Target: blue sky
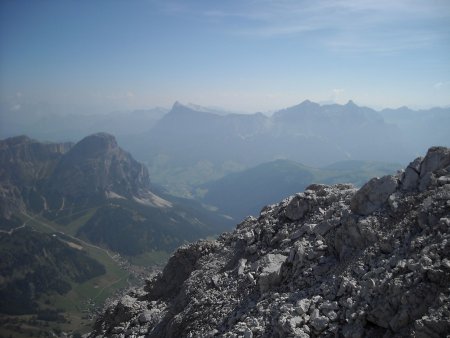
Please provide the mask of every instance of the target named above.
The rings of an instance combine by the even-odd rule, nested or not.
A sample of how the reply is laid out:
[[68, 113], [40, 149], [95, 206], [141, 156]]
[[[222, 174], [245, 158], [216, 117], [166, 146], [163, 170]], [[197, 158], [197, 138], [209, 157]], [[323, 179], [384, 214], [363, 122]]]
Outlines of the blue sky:
[[408, 1], [291, 0], [217, 1], [127, 0], [1, 0], [0, 5], [0, 101], [13, 110], [39, 102], [61, 107], [61, 111], [77, 109], [87, 113], [163, 106], [170, 107], [175, 100], [245, 112], [268, 111], [294, 105], [304, 100], [345, 102], [352, 98], [356, 103], [378, 108], [407, 105], [413, 107], [450, 106], [450, 0]]

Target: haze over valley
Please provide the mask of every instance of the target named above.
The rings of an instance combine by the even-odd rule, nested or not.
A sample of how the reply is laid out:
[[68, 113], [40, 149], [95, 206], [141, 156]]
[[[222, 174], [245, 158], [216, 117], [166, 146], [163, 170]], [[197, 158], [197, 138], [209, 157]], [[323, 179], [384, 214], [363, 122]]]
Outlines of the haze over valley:
[[178, 337], [444, 337], [450, 330], [450, 65], [450, 4], [445, 0], [422, 2], [410, 0], [390, 1], [208, 1], [154, 0], [32, 1], [0, 1], [0, 337], [28, 338], [33, 337]]

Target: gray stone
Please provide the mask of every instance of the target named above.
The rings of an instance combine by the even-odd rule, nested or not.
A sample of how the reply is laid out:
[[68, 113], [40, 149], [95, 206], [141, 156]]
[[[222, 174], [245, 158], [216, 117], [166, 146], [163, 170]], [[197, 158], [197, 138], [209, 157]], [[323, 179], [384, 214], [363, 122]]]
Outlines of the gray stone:
[[319, 316], [315, 318], [310, 322], [311, 324], [317, 331], [321, 332], [327, 328], [328, 327], [329, 319], [328, 317], [323, 316]]
[[239, 276], [242, 276], [244, 273], [246, 267], [247, 259], [240, 259], [239, 262], [237, 272]]
[[258, 280], [258, 284], [260, 288], [261, 293], [268, 291], [271, 287], [279, 282], [280, 276], [280, 270], [282, 265], [286, 260], [286, 256], [279, 254], [269, 254], [264, 256], [258, 264], [262, 267], [262, 271], [260, 275]]
[[143, 324], [151, 321], [152, 319], [152, 314], [146, 311], [146, 312], [143, 313], [139, 315], [138, 319], [140, 324]]
[[450, 164], [450, 148], [440, 147], [431, 147], [428, 151], [426, 155], [421, 164], [420, 171], [420, 178], [422, 179], [427, 174], [446, 167]]
[[412, 191], [416, 190], [418, 186], [420, 170], [420, 166], [422, 161], [422, 157], [418, 157], [414, 161], [410, 163], [403, 174], [401, 181], [401, 190], [406, 191]]
[[351, 210], [355, 213], [361, 215], [368, 215], [372, 213], [379, 208], [386, 202], [388, 198], [396, 189], [398, 184], [397, 179], [393, 176], [388, 175], [381, 178], [373, 178], [360, 189], [353, 197], [350, 204]]
[[297, 313], [298, 313], [301, 315], [308, 312], [310, 305], [311, 301], [308, 299], [302, 299], [298, 301], [296, 305], [297, 306], [296, 309]]
[[331, 230], [333, 227], [332, 223], [330, 221], [326, 220], [318, 224], [314, 228], [314, 233], [324, 236], [327, 232]]
[[293, 221], [296, 221], [302, 219], [305, 215], [309, 209], [309, 205], [308, 201], [303, 194], [302, 194], [295, 196], [289, 203], [286, 208], [285, 213], [286, 217]]
[[[144, 292], [132, 292], [129, 297], [108, 308], [96, 325], [95, 332], [89, 337], [118, 337], [140, 335], [175, 337], [310, 337], [366, 337], [391, 336], [444, 337], [450, 332], [450, 292], [448, 285], [450, 274], [450, 184], [439, 184], [439, 178], [448, 175], [450, 167], [440, 168], [442, 160], [430, 160], [420, 168], [420, 159], [410, 164], [397, 185], [397, 175], [373, 180], [358, 191], [342, 186], [311, 186], [306, 192], [265, 208], [259, 218], [241, 223], [236, 230], [221, 236], [209, 246], [204, 242], [187, 245], [175, 252], [163, 274], [149, 281]], [[122, 327], [125, 331], [115, 334], [111, 333], [115, 327]], [[419, 170], [429, 171], [417, 180]], [[158, 313], [150, 316], [151, 309], [158, 309]]]
[[253, 332], [249, 329], [247, 329], [249, 328], [245, 329], [244, 334], [244, 338], [253, 338]]
[[334, 321], [337, 320], [338, 316], [336, 312], [332, 310], [333, 311], [329, 311], [326, 315], [330, 320], [330, 321]]

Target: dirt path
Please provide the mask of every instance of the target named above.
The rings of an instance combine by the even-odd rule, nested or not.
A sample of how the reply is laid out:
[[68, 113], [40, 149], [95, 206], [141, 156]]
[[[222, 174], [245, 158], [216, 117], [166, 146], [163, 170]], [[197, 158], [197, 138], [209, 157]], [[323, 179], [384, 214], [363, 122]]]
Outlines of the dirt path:
[[[114, 260], [114, 255], [111, 254], [108, 250], [93, 244], [87, 242], [74, 236], [65, 233], [55, 228], [51, 225], [47, 223], [35, 218], [35, 217], [23, 212], [24, 215], [30, 219], [21, 226], [22, 227], [23, 227], [31, 220], [44, 226], [50, 229], [55, 232], [63, 235], [74, 240], [74, 241], [79, 242], [86, 246], [100, 250], [107, 254], [110, 258]], [[19, 228], [16, 228], [12, 230], [16, 230]]]

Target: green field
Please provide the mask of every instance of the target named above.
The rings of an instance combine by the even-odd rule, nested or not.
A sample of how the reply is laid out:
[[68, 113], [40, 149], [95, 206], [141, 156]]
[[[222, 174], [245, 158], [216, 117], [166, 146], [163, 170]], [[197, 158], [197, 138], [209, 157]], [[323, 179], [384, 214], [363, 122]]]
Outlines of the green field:
[[62, 241], [79, 250], [83, 250], [105, 267], [106, 273], [80, 284], [71, 283], [72, 288], [68, 293], [61, 295], [54, 293], [42, 296], [38, 301], [41, 309], [57, 309], [65, 318], [66, 322], [45, 321], [37, 320], [36, 315], [6, 316], [0, 317], [1, 328], [0, 337], [32, 337], [45, 336], [43, 332], [75, 332], [84, 333], [89, 332], [93, 323], [86, 315], [96, 307], [101, 307], [106, 299], [112, 295], [118, 290], [128, 286], [131, 279], [130, 273], [119, 266], [118, 262], [113, 259], [113, 254], [106, 250], [73, 237], [77, 230], [95, 212], [95, 208], [79, 213], [80, 217], [65, 225], [56, 224], [57, 219], [50, 221], [36, 215], [20, 214], [21, 218], [26, 225], [38, 231], [53, 234]]

